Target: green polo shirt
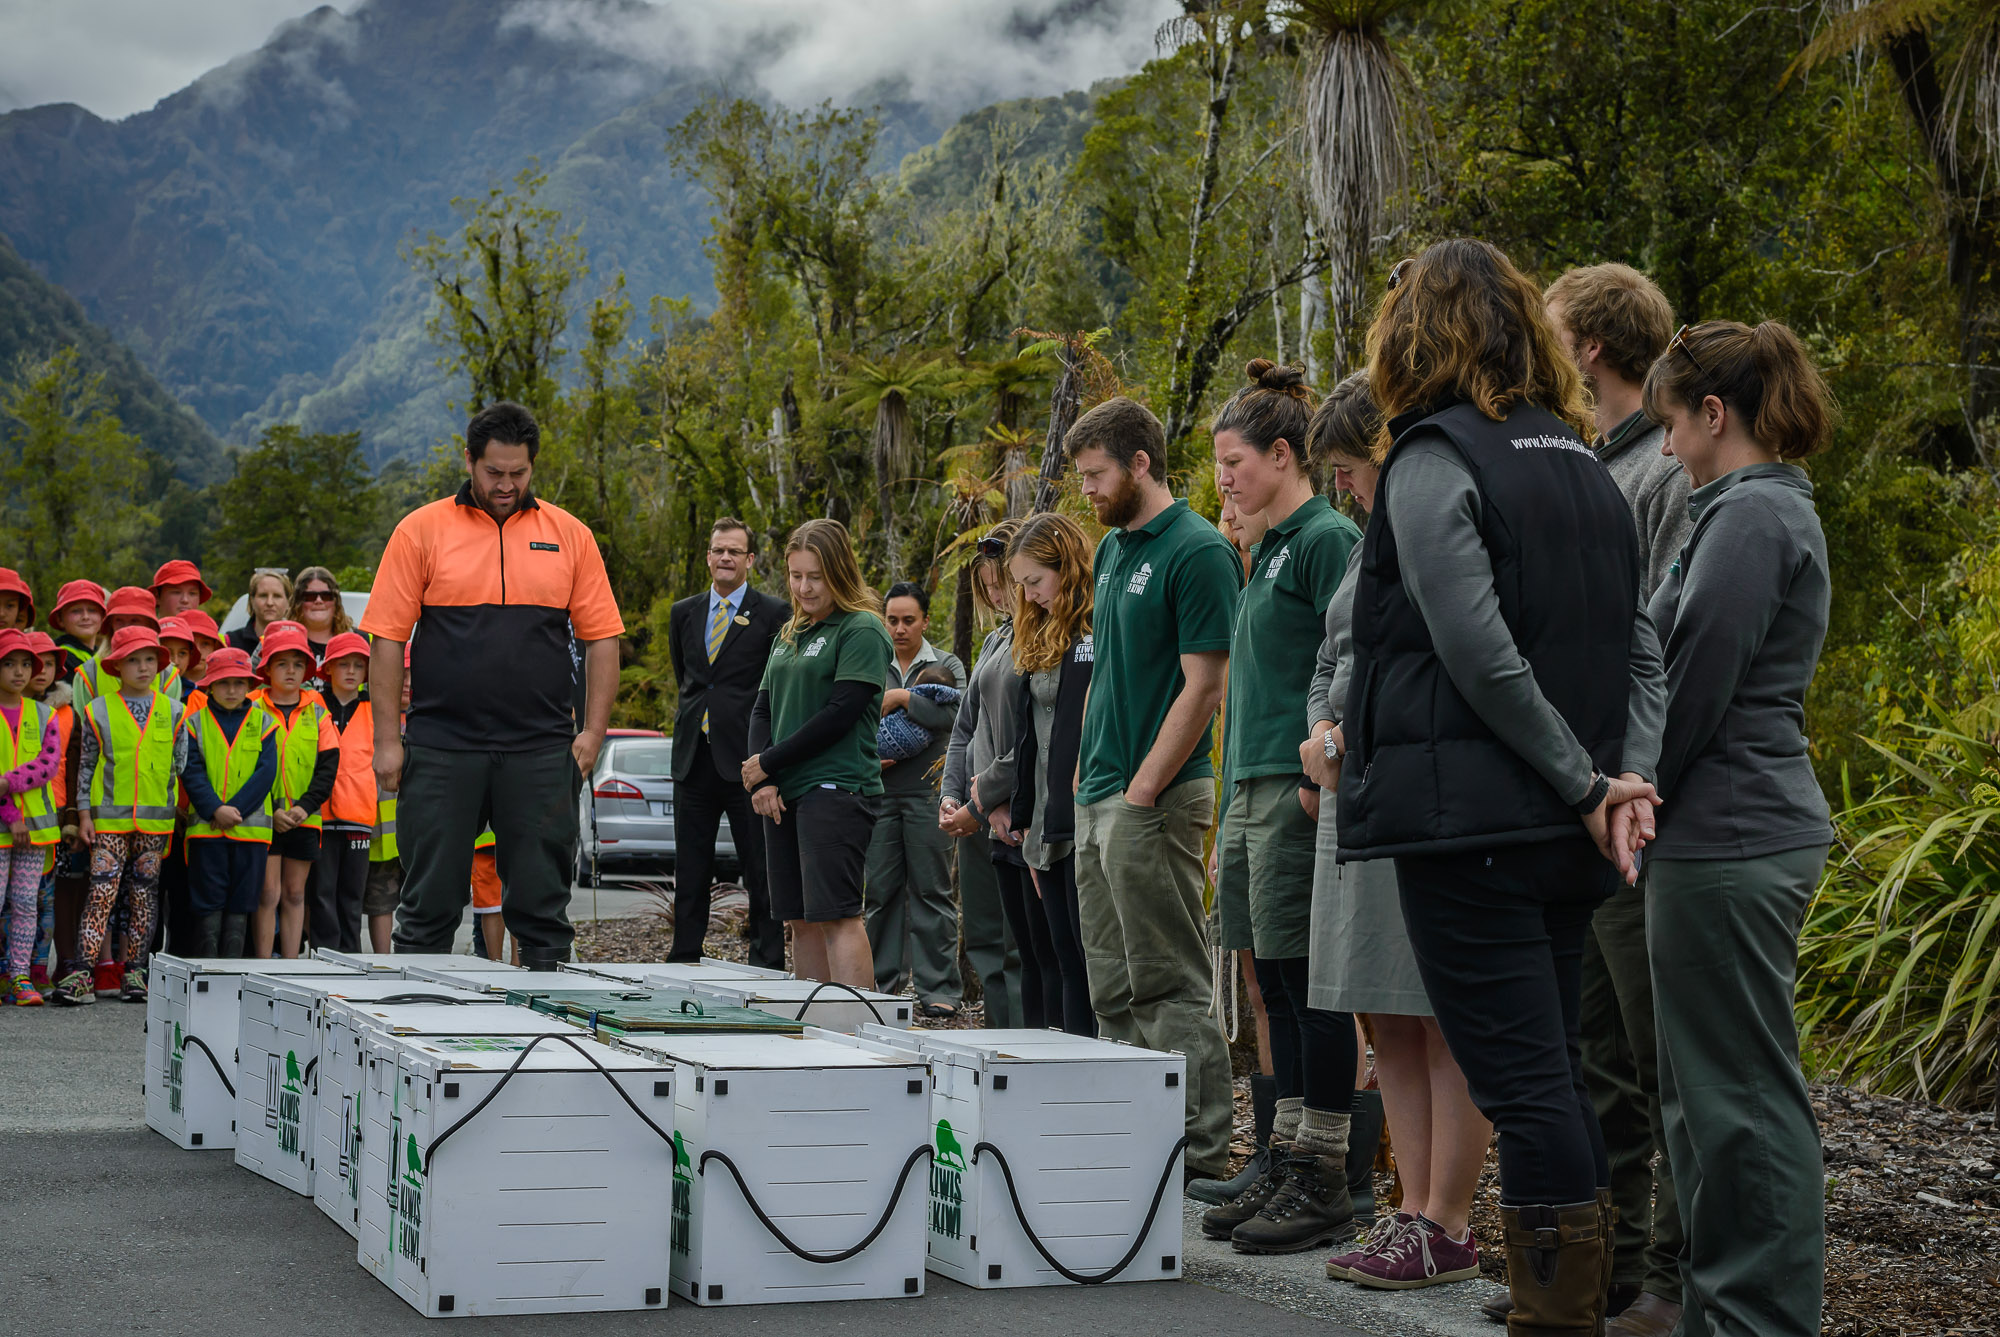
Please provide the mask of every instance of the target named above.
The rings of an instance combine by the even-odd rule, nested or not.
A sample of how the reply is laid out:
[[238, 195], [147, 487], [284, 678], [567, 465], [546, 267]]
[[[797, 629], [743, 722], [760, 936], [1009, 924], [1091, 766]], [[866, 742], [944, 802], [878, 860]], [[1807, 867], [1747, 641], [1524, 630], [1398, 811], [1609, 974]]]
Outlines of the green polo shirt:
[[893, 644], [881, 619], [866, 612], [838, 612], [800, 632], [791, 644], [781, 636], [774, 640], [760, 688], [770, 694], [771, 736], [775, 742], [789, 736], [826, 705], [835, 682], [856, 681], [873, 685], [877, 710], [867, 711], [841, 739], [827, 749], [792, 766], [776, 777], [781, 796], [788, 802], [816, 786], [829, 785], [864, 795], [882, 794], [883, 784], [877, 747], [878, 713], [883, 681], [893, 658]]
[[1359, 529], [1321, 496], [1315, 496], [1268, 532], [1253, 551], [1249, 578], [1238, 601], [1225, 709], [1224, 774], [1229, 783], [1263, 776], [1299, 774], [1300, 721], [1316, 666], [1316, 656], [1305, 651], [1323, 638], [1325, 609], [1343, 579], [1352, 547], [1362, 539]]
[[[1178, 656], [1229, 649], [1232, 617], [1242, 570], [1237, 551], [1214, 527], [1179, 500], [1138, 530], [1114, 530], [1101, 541], [1095, 556], [1095, 604], [1092, 616], [1095, 662], [1082, 731], [1078, 804], [1096, 803], [1123, 791], [1153, 746], [1172, 703], [1185, 686]], [[1210, 729], [1206, 726], [1190, 757], [1169, 785], [1212, 775]]]

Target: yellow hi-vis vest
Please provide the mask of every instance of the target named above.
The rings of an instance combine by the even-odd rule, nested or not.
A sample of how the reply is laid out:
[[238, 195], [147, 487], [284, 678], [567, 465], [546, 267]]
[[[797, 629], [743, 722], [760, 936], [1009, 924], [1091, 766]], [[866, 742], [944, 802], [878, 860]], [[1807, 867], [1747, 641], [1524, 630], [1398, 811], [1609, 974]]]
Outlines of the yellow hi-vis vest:
[[[320, 725], [329, 712], [318, 692], [308, 689], [303, 692], [288, 725], [281, 709], [260, 692], [257, 698], [275, 720], [278, 751], [278, 774], [273, 793], [274, 807], [293, 805], [303, 796], [311, 782], [319, 754]], [[304, 828], [322, 830], [324, 825], [323, 813], [316, 811], [300, 824]]]
[[380, 863], [399, 858], [399, 849], [397, 841], [397, 799], [393, 794], [377, 798], [377, 817], [370, 850], [370, 863]]
[[157, 689], [151, 693], [150, 713], [142, 731], [122, 694], [96, 697], [85, 713], [97, 739], [99, 755], [89, 794], [96, 830], [171, 835], [176, 820], [173, 765], [179, 706]]
[[[251, 704], [233, 740], [227, 739], [206, 702], [189, 720], [186, 727], [195, 730], [208, 783], [224, 805], [255, 771], [265, 747], [272, 746], [278, 721], [259, 705]], [[269, 845], [273, 832], [270, 791], [256, 810], [241, 813], [242, 822], [227, 830], [191, 817], [186, 831], [187, 839], [222, 838], [245, 843]]]
[[[118, 694], [123, 687], [119, 676], [105, 667], [101, 660], [101, 651], [80, 664], [72, 676], [74, 704], [80, 709], [90, 701], [102, 697]], [[162, 665], [155, 678], [154, 689], [165, 693], [178, 701], [180, 694], [176, 689], [181, 680], [180, 670], [168, 660], [162, 650], [161, 655]]]
[[[19, 731], [13, 734], [0, 727], [0, 772], [10, 771], [34, 762], [40, 755], [42, 738], [48, 717], [42, 704], [26, 697], [22, 699]], [[15, 801], [26, 823], [29, 843], [36, 846], [52, 845], [59, 839], [60, 831], [48, 784], [15, 796]]]

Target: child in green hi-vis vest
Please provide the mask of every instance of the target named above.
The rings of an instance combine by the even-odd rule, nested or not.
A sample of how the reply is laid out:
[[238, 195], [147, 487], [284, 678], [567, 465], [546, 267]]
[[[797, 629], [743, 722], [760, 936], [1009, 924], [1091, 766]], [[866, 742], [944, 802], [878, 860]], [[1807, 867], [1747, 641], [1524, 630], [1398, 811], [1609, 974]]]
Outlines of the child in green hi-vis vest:
[[48, 785], [61, 756], [54, 713], [25, 695], [39, 667], [31, 642], [20, 630], [0, 630], [0, 822], [5, 826], [0, 842], [0, 910], [4, 910], [7, 938], [6, 959], [0, 973], [0, 1003], [39, 1007], [44, 1001], [27, 976], [35, 940], [39, 905], [39, 886], [48, 848], [59, 837]]
[[257, 679], [248, 653], [230, 647], [210, 653], [198, 703], [186, 720], [187, 753], [182, 775], [194, 812], [188, 828], [189, 905], [196, 927], [194, 955], [242, 956], [251, 916], [259, 906], [272, 834], [272, 793], [278, 772], [275, 718], [249, 697]]
[[181, 706], [155, 685], [163, 655], [156, 631], [135, 625], [117, 631], [99, 663], [117, 678], [118, 691], [95, 697], [85, 709], [78, 778], [80, 835], [92, 849], [90, 890], [78, 936], [79, 959], [96, 961], [115, 907], [125, 910], [121, 998], [129, 1002], [145, 1001], [147, 952], [152, 932], [161, 856], [174, 828], [176, 779], [186, 758]]
[[283, 958], [298, 958], [306, 926], [306, 881], [319, 856], [324, 819], [320, 809], [332, 792], [338, 769], [340, 736], [319, 693], [304, 684], [316, 665], [303, 626], [286, 620], [268, 625], [259, 646], [257, 664], [266, 684], [254, 697], [276, 720], [277, 777], [272, 797], [273, 832], [263, 889], [253, 922], [250, 945], [253, 956], [270, 956], [274, 945]]

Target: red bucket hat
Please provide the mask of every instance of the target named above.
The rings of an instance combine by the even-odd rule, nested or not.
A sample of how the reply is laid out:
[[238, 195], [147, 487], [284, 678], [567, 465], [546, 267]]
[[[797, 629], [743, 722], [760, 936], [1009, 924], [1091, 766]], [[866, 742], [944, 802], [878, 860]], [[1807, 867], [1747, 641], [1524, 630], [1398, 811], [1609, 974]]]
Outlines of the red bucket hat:
[[108, 649], [99, 658], [105, 668], [114, 672], [123, 659], [136, 651], [149, 648], [162, 651], [159, 635], [152, 629], [137, 626], [123, 628], [115, 634]]
[[256, 666], [260, 674], [265, 673], [271, 660], [276, 654], [288, 651], [296, 651], [306, 656], [309, 663], [313, 663], [314, 659], [306, 630], [301, 624], [288, 621], [276, 621], [267, 625], [259, 645]]
[[27, 620], [32, 623], [35, 619], [34, 597], [30, 586], [18, 572], [9, 568], [0, 568], [0, 593], [16, 593], [26, 606]]
[[33, 661], [35, 653], [26, 633], [11, 628], [0, 632], [0, 660], [16, 652], [28, 654]]
[[48, 625], [58, 627], [60, 616], [67, 607], [79, 603], [93, 603], [103, 612], [107, 609], [108, 600], [104, 588], [95, 582], [85, 579], [68, 581], [60, 587], [55, 605], [49, 614]]
[[371, 646], [367, 638], [357, 632], [350, 631], [338, 634], [331, 639], [320, 662], [319, 670], [322, 675], [333, 662], [344, 657], [358, 655], [367, 659], [371, 654]]
[[149, 591], [156, 594], [163, 586], [187, 583], [195, 583], [199, 588], [202, 602], [208, 602], [213, 596], [213, 591], [202, 578], [198, 567], [191, 560], [175, 559], [165, 563], [156, 571]]
[[113, 591], [106, 605], [107, 616], [143, 616], [157, 633], [159, 623], [156, 611], [157, 602], [150, 589], [128, 585]]
[[42, 631], [37, 630], [26, 633], [31, 650], [39, 657], [56, 657], [59, 653], [59, 649], [52, 638]]
[[224, 640], [214, 619], [207, 612], [195, 607], [174, 615], [196, 636], [220, 643]]
[[229, 647], [211, 653], [206, 662], [206, 671], [198, 683], [199, 688], [207, 689], [219, 680], [231, 678], [257, 679], [258, 674], [247, 651]]
[[160, 621], [159, 637], [163, 641], [170, 639], [178, 640], [192, 648], [195, 644], [193, 630], [181, 615], [171, 615]]

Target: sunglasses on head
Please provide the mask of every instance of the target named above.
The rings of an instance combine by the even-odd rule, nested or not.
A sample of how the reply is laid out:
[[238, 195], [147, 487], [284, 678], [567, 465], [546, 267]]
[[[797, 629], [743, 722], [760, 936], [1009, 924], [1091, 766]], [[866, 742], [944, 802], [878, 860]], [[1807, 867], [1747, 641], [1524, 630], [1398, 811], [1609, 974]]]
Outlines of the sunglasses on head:
[[1386, 281], [1386, 289], [1392, 291], [1399, 287], [1404, 280], [1409, 269], [1414, 263], [1415, 257], [1408, 257], [1398, 262], [1391, 270]]
[[977, 549], [979, 556], [984, 558], [999, 559], [1004, 557], [1007, 545], [1006, 540], [989, 535], [981, 538], [978, 542]]
[[1705, 367], [1690, 349], [1686, 338], [1693, 332], [1694, 326], [1683, 324], [1669, 342], [1668, 351], [1680, 351], [1704, 376], [1708, 374]]

